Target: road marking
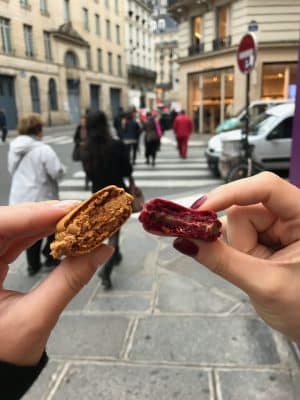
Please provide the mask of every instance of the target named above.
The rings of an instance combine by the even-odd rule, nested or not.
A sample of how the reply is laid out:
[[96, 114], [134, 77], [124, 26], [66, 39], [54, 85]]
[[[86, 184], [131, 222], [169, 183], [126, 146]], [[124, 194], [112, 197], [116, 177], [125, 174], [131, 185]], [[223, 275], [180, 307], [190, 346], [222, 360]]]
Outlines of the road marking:
[[[136, 185], [141, 187], [148, 188], [164, 188], [162, 187], [171, 188], [183, 188], [187, 187], [188, 188], [193, 187], [197, 188], [198, 187], [207, 186], [220, 183], [220, 179], [168, 179], [161, 180], [155, 179], [136, 179], [135, 181]], [[60, 188], [65, 188], [84, 187], [85, 183], [84, 179], [65, 179], [60, 182]]]

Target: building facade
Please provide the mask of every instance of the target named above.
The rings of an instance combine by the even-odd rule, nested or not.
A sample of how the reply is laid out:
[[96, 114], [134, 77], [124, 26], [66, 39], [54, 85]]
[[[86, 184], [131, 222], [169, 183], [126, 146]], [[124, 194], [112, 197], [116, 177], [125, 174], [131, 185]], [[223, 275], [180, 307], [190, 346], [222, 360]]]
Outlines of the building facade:
[[152, 8], [150, 3], [143, 0], [125, 0], [126, 11], [125, 24], [126, 57], [127, 65], [129, 106], [137, 108], [147, 108], [152, 109], [155, 105], [155, 90], [156, 72], [154, 66], [154, 46], [153, 33], [151, 23]]
[[154, 7], [153, 18], [153, 29], [155, 37], [155, 62], [157, 74], [156, 87], [157, 105], [171, 105], [179, 102], [179, 65], [177, 61], [178, 57], [178, 24], [167, 12], [167, 6], [166, 2], [157, 0]]
[[263, 99], [287, 99], [295, 96], [297, 54], [299, 45], [300, 2], [296, 0], [289, 0], [288, 4], [278, 0], [196, 0], [169, 0], [169, 10], [179, 23], [180, 85], [181, 102], [193, 119], [196, 131], [209, 133], [214, 131], [216, 125], [245, 106], [246, 100], [246, 78], [238, 69], [236, 58], [237, 49], [242, 36], [249, 30], [255, 30], [258, 46], [258, 54], [255, 70], [251, 73], [250, 94], [250, 100]]
[[120, 0], [95, 0], [87, 2], [82, 0], [59, 0], [55, 1], [45, 0], [0, 0], [0, 107], [5, 109], [8, 119], [10, 128], [15, 127], [17, 118], [28, 112], [36, 112], [41, 114], [45, 122], [50, 124], [77, 123], [81, 115], [88, 109], [103, 109], [111, 116], [118, 112], [120, 105], [127, 107], [127, 83], [125, 67], [124, 38], [124, 3]]

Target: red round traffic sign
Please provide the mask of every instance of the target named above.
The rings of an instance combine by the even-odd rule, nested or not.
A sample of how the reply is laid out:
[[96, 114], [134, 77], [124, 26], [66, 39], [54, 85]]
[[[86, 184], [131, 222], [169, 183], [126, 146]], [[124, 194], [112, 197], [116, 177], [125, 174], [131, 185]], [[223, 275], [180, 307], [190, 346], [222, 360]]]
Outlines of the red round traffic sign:
[[239, 47], [237, 53], [237, 60], [239, 68], [241, 72], [246, 74], [250, 72], [255, 66], [256, 59], [257, 53], [257, 47], [255, 35], [252, 33], [246, 33], [248, 34], [244, 35], [240, 42]]

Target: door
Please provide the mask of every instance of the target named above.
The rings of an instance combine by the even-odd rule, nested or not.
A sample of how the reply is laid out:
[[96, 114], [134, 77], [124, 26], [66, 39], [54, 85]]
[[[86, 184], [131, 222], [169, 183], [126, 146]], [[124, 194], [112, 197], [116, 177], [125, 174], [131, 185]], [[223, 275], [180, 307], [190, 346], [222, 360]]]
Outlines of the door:
[[[266, 169], [274, 170], [279, 169], [287, 169], [289, 168], [291, 153], [291, 144], [293, 121], [293, 116], [283, 119], [278, 125], [273, 128], [263, 140], [266, 141], [261, 148], [264, 149], [261, 155], [261, 160]], [[259, 144], [257, 144], [257, 149], [259, 153]]]
[[8, 129], [15, 129], [17, 124], [17, 112], [15, 98], [15, 91], [14, 78], [9, 76], [4, 75], [0, 75], [0, 108], [4, 110], [6, 116], [7, 124]]
[[68, 101], [69, 107], [69, 113], [70, 123], [74, 124], [78, 124], [80, 120], [80, 82], [79, 80], [69, 79], [67, 82]]
[[111, 113], [113, 118], [119, 115], [119, 111], [121, 106], [121, 90], [119, 89], [111, 88], [110, 91], [110, 97], [111, 109]]
[[100, 109], [100, 86], [91, 84], [90, 87], [90, 110], [96, 111]]

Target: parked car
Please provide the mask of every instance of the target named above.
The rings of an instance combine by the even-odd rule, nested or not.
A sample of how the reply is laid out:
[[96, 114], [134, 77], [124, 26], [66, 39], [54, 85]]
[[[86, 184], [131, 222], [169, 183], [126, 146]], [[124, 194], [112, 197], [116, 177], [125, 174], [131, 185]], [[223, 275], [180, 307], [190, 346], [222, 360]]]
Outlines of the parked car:
[[[261, 114], [273, 107], [279, 105], [293, 102], [290, 100], [257, 100], [251, 102], [249, 106], [250, 118], [250, 124]], [[215, 132], [220, 133], [226, 131], [242, 128], [244, 127], [246, 116], [246, 108], [244, 108], [239, 112], [238, 112], [236, 116], [231, 118], [225, 119], [222, 123], [218, 125]]]
[[[255, 146], [253, 156], [256, 161], [262, 164], [265, 169], [270, 170], [288, 169], [290, 163], [291, 143], [293, 120], [295, 109], [295, 103], [291, 103], [284, 104], [271, 108], [261, 115], [250, 125], [249, 140], [249, 144]], [[239, 129], [222, 133], [211, 138], [205, 153], [208, 165], [211, 171], [216, 175], [220, 175], [225, 178], [228, 171], [231, 156], [228, 156], [228, 149], [231, 148], [229, 152], [232, 154], [232, 158], [236, 157], [242, 137], [242, 130]], [[223, 144], [227, 141], [228, 143], [226, 154], [222, 154]], [[219, 162], [222, 156], [222, 164]]]

